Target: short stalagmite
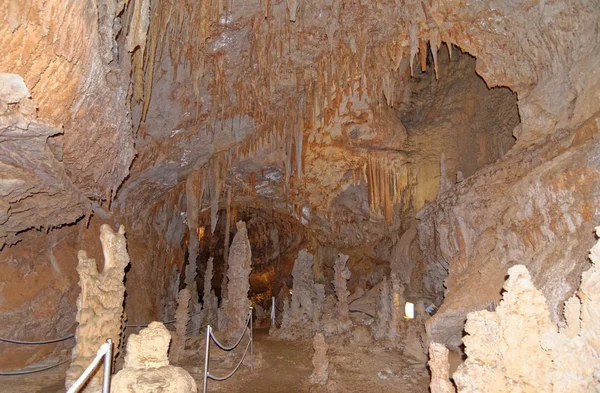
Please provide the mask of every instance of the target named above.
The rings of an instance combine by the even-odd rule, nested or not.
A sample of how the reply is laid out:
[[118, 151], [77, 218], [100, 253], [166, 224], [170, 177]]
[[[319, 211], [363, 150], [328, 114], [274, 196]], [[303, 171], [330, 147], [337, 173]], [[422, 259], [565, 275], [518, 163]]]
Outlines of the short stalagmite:
[[[102, 272], [98, 272], [96, 261], [88, 257], [86, 252], [81, 250], [78, 255], [79, 263], [77, 267], [80, 278], [81, 292], [78, 299], [78, 307], [77, 320], [79, 324], [76, 331], [76, 343], [72, 353], [72, 359], [71, 364], [66, 373], [66, 380], [65, 384], [67, 388], [79, 377], [94, 358], [99, 348], [110, 337], [113, 341], [113, 348], [118, 348], [122, 330], [123, 304], [125, 292], [124, 278], [125, 274], [125, 269], [129, 263], [124, 227], [120, 226], [119, 230], [116, 234], [108, 225], [102, 225], [100, 229], [100, 238], [104, 255], [104, 268]], [[97, 369], [82, 392], [99, 392], [102, 384], [102, 369]]]
[[430, 385], [431, 393], [455, 393], [454, 387], [449, 379], [448, 349], [442, 344], [432, 342], [429, 347], [429, 360], [428, 364], [431, 372], [431, 381]]
[[188, 372], [181, 368], [169, 365], [167, 354], [171, 337], [169, 332], [161, 322], [152, 322], [137, 335], [132, 335], [128, 338], [127, 349], [123, 369], [114, 376], [111, 385], [111, 393], [197, 393], [197, 386], [195, 381]]
[[328, 346], [322, 333], [316, 333], [313, 340], [314, 356], [313, 354], [312, 362], [314, 370], [310, 378], [312, 383], [322, 385], [327, 383], [328, 377], [328, 371], [329, 363], [327, 355]]

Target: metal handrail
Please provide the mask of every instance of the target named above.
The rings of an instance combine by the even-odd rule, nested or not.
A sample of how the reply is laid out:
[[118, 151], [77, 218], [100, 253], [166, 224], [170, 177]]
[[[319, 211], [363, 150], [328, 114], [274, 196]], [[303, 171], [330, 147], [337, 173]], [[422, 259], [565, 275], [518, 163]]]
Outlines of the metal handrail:
[[67, 391], [67, 393], [76, 393], [83, 385], [87, 381], [102, 359], [104, 357], [104, 364], [102, 388], [102, 393], [110, 393], [110, 385], [112, 361], [112, 339], [109, 338], [98, 350], [96, 356], [80, 376]]
[[[220, 343], [215, 337], [211, 325], [207, 326], [206, 342], [205, 351], [204, 371], [203, 386], [203, 393], [207, 393], [207, 382], [209, 378], [218, 381], [223, 381], [229, 378], [238, 370], [244, 359], [250, 347], [250, 356], [251, 368], [253, 368], [253, 352], [252, 313], [253, 307], [249, 308], [247, 319], [246, 318], [245, 327], [240, 337], [234, 345], [228, 347]], [[239, 362], [230, 374], [224, 377], [217, 377], [210, 374], [208, 370], [210, 350], [210, 345], [211, 339], [220, 348], [225, 351], [230, 351], [234, 349], [238, 346], [245, 335], [247, 330], [249, 333], [249, 341]]]

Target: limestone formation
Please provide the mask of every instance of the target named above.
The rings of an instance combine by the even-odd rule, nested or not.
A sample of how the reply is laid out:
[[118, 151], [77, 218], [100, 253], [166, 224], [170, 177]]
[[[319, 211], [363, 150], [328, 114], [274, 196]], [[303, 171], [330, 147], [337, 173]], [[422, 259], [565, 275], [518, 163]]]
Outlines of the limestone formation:
[[429, 360], [428, 364], [431, 371], [431, 380], [430, 387], [431, 393], [455, 393], [455, 389], [449, 379], [448, 349], [442, 344], [432, 342], [429, 347]]
[[205, 324], [210, 324], [214, 327], [217, 322], [218, 304], [218, 300], [212, 288], [213, 266], [213, 258], [211, 257], [207, 260], [207, 264], [204, 281], [203, 309], [203, 320]]
[[334, 283], [337, 300], [335, 311], [337, 315], [337, 320], [338, 332], [344, 332], [349, 330], [352, 324], [349, 317], [349, 312], [347, 282], [350, 278], [351, 274], [350, 270], [346, 266], [349, 256], [342, 254], [338, 254], [335, 261], [334, 268]]
[[[527, 392], [531, 391], [560, 393], [575, 392], [596, 392], [600, 381], [600, 348], [598, 344], [600, 320], [600, 271], [597, 266], [600, 261], [600, 240], [591, 250], [592, 267], [583, 274], [578, 293], [567, 301], [565, 308], [566, 326], [559, 330], [551, 320], [545, 297], [533, 284], [526, 266], [517, 265], [510, 268], [503, 298], [495, 312], [484, 310], [469, 314], [465, 328], [468, 335], [464, 338], [467, 358], [453, 375], [459, 393], [490, 392]], [[600, 236], [600, 226], [596, 230]]]
[[329, 363], [327, 355], [328, 346], [322, 333], [316, 333], [313, 340], [314, 356], [313, 354], [312, 362], [314, 370], [310, 378], [312, 383], [322, 385], [327, 383], [328, 377], [328, 369]]
[[389, 283], [386, 278], [381, 287], [380, 298], [377, 310], [376, 321], [373, 330], [373, 335], [376, 340], [381, 340], [388, 339], [391, 328], [392, 302], [392, 296], [391, 296]]
[[169, 365], [167, 354], [171, 338], [168, 330], [159, 322], [153, 322], [138, 334], [129, 335], [127, 346], [127, 353], [124, 360], [124, 367], [112, 379], [111, 392], [118, 393], [197, 393], [197, 386], [195, 381], [188, 372], [181, 368]]
[[251, 271], [251, 259], [252, 255], [245, 222], [241, 221], [237, 223], [237, 232], [233, 240], [230, 250], [227, 275], [228, 279], [228, 295], [226, 307], [224, 308], [227, 321], [226, 335], [229, 340], [236, 340], [245, 329], [250, 302], [248, 298], [249, 284], [248, 278]]
[[188, 260], [185, 269], [185, 284], [190, 292], [190, 303], [189, 307], [190, 313], [190, 330], [194, 331], [199, 330], [202, 321], [200, 317], [201, 305], [199, 302], [198, 290], [196, 282], [197, 270], [197, 261], [199, 245], [199, 238], [198, 229], [199, 225], [198, 220], [199, 208], [200, 202], [198, 198], [198, 193], [199, 181], [196, 175], [190, 175], [186, 182], [186, 206], [189, 237], [188, 244]]
[[189, 289], [185, 288], [179, 292], [178, 305], [175, 317], [176, 318], [175, 327], [175, 331], [172, 337], [172, 342], [169, 354], [169, 360], [174, 363], [176, 363], [180, 360], [184, 353], [187, 333], [187, 328], [189, 320], [189, 311], [190, 293]]
[[[110, 337], [113, 341], [113, 348], [119, 348], [122, 327], [123, 305], [125, 290], [124, 280], [125, 269], [129, 263], [124, 227], [120, 226], [119, 230], [116, 234], [108, 225], [102, 225], [100, 231], [100, 238], [104, 255], [104, 268], [100, 273], [95, 260], [88, 257], [86, 251], [81, 250], [78, 254], [79, 263], [77, 268], [80, 278], [81, 291], [77, 302], [78, 306], [77, 319], [79, 324], [75, 334], [76, 345], [73, 349], [71, 364], [66, 373], [65, 387], [69, 388], [72, 384], [83, 372], [94, 358], [99, 348]], [[100, 367], [94, 373], [82, 392], [99, 392], [102, 384], [102, 371]]]

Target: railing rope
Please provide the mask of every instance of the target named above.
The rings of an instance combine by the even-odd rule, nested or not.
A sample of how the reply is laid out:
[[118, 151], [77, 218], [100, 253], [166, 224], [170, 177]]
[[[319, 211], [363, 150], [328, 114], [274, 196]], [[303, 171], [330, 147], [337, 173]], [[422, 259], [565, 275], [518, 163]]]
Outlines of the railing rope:
[[79, 389], [89, 378], [91, 374], [96, 368], [102, 359], [104, 358], [104, 367], [103, 374], [104, 376], [102, 386], [102, 393], [110, 393], [110, 385], [112, 361], [112, 339], [109, 338], [99, 349], [96, 356], [80, 376], [67, 391], [67, 393], [76, 393]]
[[[205, 353], [203, 386], [203, 393], [207, 393], [207, 382], [209, 378], [218, 381], [223, 381], [229, 378], [238, 370], [244, 359], [249, 349], [250, 349], [250, 356], [251, 368], [253, 368], [253, 338], [252, 307], [250, 307], [248, 313], [245, 325], [244, 330], [235, 344], [231, 346], [226, 346], [219, 342], [214, 335], [212, 327], [209, 324], [207, 327]], [[218, 377], [211, 375], [208, 369], [210, 352], [210, 344], [211, 340], [221, 349], [225, 351], [230, 351], [236, 348], [240, 344], [247, 330], [249, 333], [249, 341], [240, 360], [234, 369], [227, 375], [223, 377]]]

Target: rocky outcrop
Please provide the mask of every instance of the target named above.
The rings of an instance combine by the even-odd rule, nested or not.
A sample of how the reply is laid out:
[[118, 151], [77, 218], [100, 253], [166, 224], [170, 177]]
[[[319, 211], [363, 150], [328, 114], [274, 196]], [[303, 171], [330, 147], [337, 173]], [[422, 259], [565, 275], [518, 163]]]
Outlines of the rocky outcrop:
[[30, 93], [20, 75], [0, 73], [0, 171], [2, 175], [0, 182], [0, 251], [6, 244], [11, 245], [21, 240], [23, 232], [31, 228], [38, 228], [47, 230], [72, 222], [91, 212], [92, 205], [73, 183], [67, 174], [62, 163], [62, 149], [54, 137], [64, 132], [60, 128], [36, 119], [37, 106], [30, 97]]
[[598, 140], [600, 119], [596, 117], [573, 130], [561, 132], [551, 139], [530, 149], [517, 149], [494, 164], [457, 184], [436, 201], [427, 205], [419, 214], [418, 237], [424, 263], [415, 270], [420, 274], [413, 274], [412, 286], [421, 288], [433, 298], [444, 295], [445, 299], [434, 317], [427, 321], [428, 332], [434, 341], [446, 344], [455, 349], [461, 346], [462, 329], [467, 313], [485, 308], [499, 301], [499, 294], [508, 268], [517, 262], [526, 265], [535, 285], [545, 296], [553, 323], [562, 323], [561, 305], [576, 290], [581, 272], [586, 268], [585, 251], [592, 245], [588, 234], [592, 229], [594, 221], [600, 221], [597, 196], [600, 191], [600, 150]]
[[[124, 279], [125, 269], [129, 264], [124, 226], [120, 227], [116, 234], [107, 224], [101, 226], [100, 237], [104, 254], [104, 266], [102, 272], [98, 272], [98, 267], [94, 259], [90, 259], [85, 251], [81, 250], [78, 255], [79, 263], [77, 269], [80, 276], [80, 282], [81, 292], [77, 302], [78, 306], [77, 320], [79, 324], [75, 334], [76, 345], [73, 349], [71, 364], [66, 373], [66, 380], [65, 385], [68, 389], [74, 381], [80, 376], [94, 358], [99, 348], [110, 337], [113, 341], [114, 349], [119, 348], [122, 326], [123, 306], [125, 291]], [[102, 384], [102, 369], [96, 369], [83, 391], [88, 392], [99, 392]]]
[[[600, 240], [591, 250], [592, 267], [583, 273], [578, 293], [566, 302], [564, 309], [566, 321], [560, 329], [551, 320], [546, 300], [542, 292], [536, 288], [526, 267], [520, 264], [509, 268], [509, 277], [505, 283], [503, 299], [494, 311], [483, 310], [469, 314], [465, 328], [467, 335], [464, 339], [467, 358], [453, 375], [459, 393], [480, 392], [504, 392], [508, 391], [525, 392], [534, 390], [538, 392], [596, 392], [600, 379], [600, 347], [597, 339], [600, 334], [600, 315], [597, 303], [600, 299]], [[438, 350], [441, 346], [437, 344], [430, 344], [434, 352], [430, 352], [433, 375], [432, 386], [447, 386], [447, 366], [443, 364], [447, 358], [447, 350]], [[595, 230], [600, 237], [600, 226]]]
[[165, 393], [197, 393], [197, 386], [195, 381], [188, 372], [181, 368], [169, 365], [167, 354], [171, 338], [168, 330], [159, 322], [153, 322], [138, 334], [129, 335], [127, 346], [127, 353], [124, 360], [124, 367], [112, 378], [111, 391], [115, 393], [150, 393], [159, 391]]

